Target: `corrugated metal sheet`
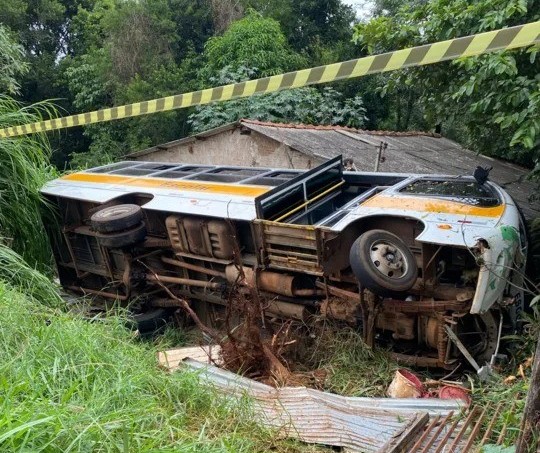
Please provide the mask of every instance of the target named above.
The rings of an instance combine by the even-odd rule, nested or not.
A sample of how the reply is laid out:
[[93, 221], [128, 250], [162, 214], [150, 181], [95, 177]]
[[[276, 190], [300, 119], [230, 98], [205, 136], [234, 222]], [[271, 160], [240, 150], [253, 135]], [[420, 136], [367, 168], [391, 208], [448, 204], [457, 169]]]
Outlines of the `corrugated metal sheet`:
[[340, 396], [302, 387], [286, 387], [277, 389], [237, 375], [228, 371], [187, 358], [183, 363], [191, 369], [199, 371], [203, 381], [216, 387], [219, 391], [238, 398], [247, 395], [254, 401], [254, 414], [260, 422], [277, 429], [283, 437], [295, 437], [305, 442], [344, 447], [353, 452], [397, 451], [414, 442], [429, 420], [429, 414], [444, 416], [453, 411], [458, 412], [461, 406], [458, 401], [450, 400], [422, 399], [357, 398]]
[[456, 453], [477, 452], [487, 443], [502, 445], [506, 431], [506, 422], [500, 432], [493, 430], [502, 413], [515, 413], [516, 401], [501, 402], [495, 407], [466, 407], [459, 400], [369, 398], [345, 397], [302, 387], [275, 388], [210, 365], [219, 359], [219, 346], [212, 346], [186, 347], [160, 352], [158, 358], [161, 365], [172, 371], [185, 366], [200, 373], [201, 382], [214, 387], [220, 392], [235, 398], [249, 397], [254, 402], [253, 414], [261, 424], [275, 428], [281, 437], [294, 437], [306, 442], [343, 447], [345, 452], [373, 452], [442, 453], [452, 451]]

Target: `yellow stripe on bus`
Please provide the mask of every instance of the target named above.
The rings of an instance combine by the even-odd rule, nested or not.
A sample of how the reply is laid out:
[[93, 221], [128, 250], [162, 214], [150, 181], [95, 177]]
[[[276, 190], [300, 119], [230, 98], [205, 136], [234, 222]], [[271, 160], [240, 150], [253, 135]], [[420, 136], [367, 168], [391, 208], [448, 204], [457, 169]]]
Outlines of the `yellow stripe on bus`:
[[167, 180], [158, 178], [138, 177], [104, 174], [82, 173], [75, 173], [61, 177], [60, 180], [68, 181], [101, 184], [122, 185], [126, 186], [146, 188], [167, 189], [221, 194], [239, 196], [250, 197], [254, 198], [269, 191], [270, 188], [259, 186], [247, 185], [221, 184], [211, 182], [179, 180]]
[[407, 211], [413, 211], [477, 216], [482, 217], [499, 217], [503, 214], [505, 207], [503, 205], [492, 207], [480, 207], [449, 200], [440, 200], [432, 198], [380, 195], [376, 195], [360, 205], [363, 207], [389, 209], [395, 209]]

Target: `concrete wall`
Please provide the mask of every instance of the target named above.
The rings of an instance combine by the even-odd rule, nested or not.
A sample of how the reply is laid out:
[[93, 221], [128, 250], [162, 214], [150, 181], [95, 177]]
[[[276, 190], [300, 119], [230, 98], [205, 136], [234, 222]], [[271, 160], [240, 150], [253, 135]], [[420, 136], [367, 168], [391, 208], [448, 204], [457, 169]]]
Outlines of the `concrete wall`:
[[319, 164], [323, 160], [308, 156], [290, 148], [286, 145], [253, 131], [248, 134], [240, 134], [240, 128], [225, 131], [209, 137], [197, 139], [193, 142], [176, 146], [165, 150], [159, 150], [136, 158], [137, 160], [162, 162], [244, 166], [279, 168], [295, 168], [300, 169], [311, 168]]

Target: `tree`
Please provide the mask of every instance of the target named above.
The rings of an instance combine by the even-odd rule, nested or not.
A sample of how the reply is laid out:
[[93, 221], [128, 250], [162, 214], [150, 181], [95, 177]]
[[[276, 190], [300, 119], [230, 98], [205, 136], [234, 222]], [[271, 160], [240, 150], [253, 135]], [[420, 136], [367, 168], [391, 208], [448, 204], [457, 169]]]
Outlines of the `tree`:
[[[175, 15], [167, 1], [134, 1], [100, 0], [91, 11], [81, 10], [76, 19], [79, 40], [86, 51], [81, 55], [65, 59], [64, 72], [76, 111], [85, 111], [165, 96], [195, 89], [196, 73], [192, 63], [196, 56], [191, 48], [179, 48], [178, 30], [174, 20]], [[169, 112], [163, 114], [130, 119], [117, 122], [92, 125], [85, 128], [84, 134], [89, 140], [85, 147], [70, 150], [73, 165], [87, 166], [100, 164], [120, 157], [130, 151], [178, 138], [185, 130], [187, 112]], [[191, 35], [192, 30], [187, 33], [191, 36], [190, 47], [198, 39]], [[184, 0], [171, 0], [174, 5], [184, 4]]]
[[227, 30], [231, 23], [242, 18], [244, 11], [240, 0], [210, 0], [211, 7], [214, 26], [217, 34], [221, 34]]
[[262, 77], [281, 73], [296, 69], [306, 64], [306, 60], [290, 48], [278, 22], [272, 19], [264, 17], [252, 10], [246, 17], [233, 23], [223, 35], [210, 38], [206, 44], [204, 54], [207, 63], [203, 75], [203, 80], [208, 79], [222, 69], [228, 66], [235, 70], [241, 67], [258, 68], [254, 76]]
[[[396, 72], [384, 77], [383, 94], [400, 98], [403, 103], [403, 94], [412, 101], [406, 105], [405, 115], [419, 112], [427, 127], [442, 125], [446, 134], [481, 152], [517, 161], [530, 166], [538, 163], [540, 156], [540, 89], [537, 78], [540, 68], [540, 63], [536, 56], [537, 48], [500, 52]], [[357, 44], [371, 53], [376, 53], [433, 42], [538, 20], [540, 13], [535, 0], [480, 0], [472, 3], [464, 0], [432, 0], [428, 2], [408, 2], [394, 14], [374, 18], [368, 24], [360, 24], [355, 27], [354, 38]], [[396, 100], [390, 100], [391, 107], [396, 106]]]
[[17, 78], [28, 72], [28, 66], [24, 59], [24, 48], [12, 40], [6, 27], [0, 25], [0, 93], [14, 94], [18, 92], [20, 87]]
[[64, 97], [64, 89], [58, 85], [58, 61], [64, 56], [72, 53], [72, 35], [70, 31], [70, 23], [80, 6], [88, 6], [94, 3], [94, 0], [36, 0], [29, 2], [22, 0], [0, 0], [0, 11], [2, 11], [2, 23], [12, 31], [25, 50], [27, 62], [32, 65], [32, 70], [21, 79], [21, 93], [24, 99], [31, 102], [46, 99]]
[[[291, 122], [311, 124], [341, 125], [359, 128], [363, 126], [365, 119], [365, 110], [360, 97], [344, 100], [341, 94], [328, 86], [323, 91], [310, 87], [285, 90], [274, 93], [230, 101], [226, 103], [216, 103], [196, 108], [194, 113], [189, 116], [189, 120], [194, 132], [200, 132], [245, 118], [284, 123]], [[231, 72], [229, 68], [224, 68], [214, 82], [220, 85], [250, 79], [258, 71], [245, 68], [241, 68], [236, 72]]]
[[116, 7], [106, 18], [104, 25], [106, 36], [106, 46], [108, 50], [111, 64], [111, 76], [121, 83], [126, 83], [138, 76], [144, 76], [156, 66], [174, 61], [174, 56], [172, 52], [172, 45], [176, 41], [175, 28], [169, 7], [165, 0], [154, 0], [150, 1], [131, 1], [118, 3]]
[[181, 63], [186, 57], [191, 58], [191, 53], [202, 54], [206, 41], [215, 34], [214, 20], [215, 10], [209, 7], [209, 0], [169, 0], [171, 12], [171, 18], [175, 26], [176, 41], [173, 46], [176, 62]]
[[349, 45], [351, 37], [351, 27], [356, 18], [353, 8], [339, 0], [244, 0], [246, 7], [251, 7], [258, 11], [266, 17], [273, 18], [279, 22], [285, 35], [293, 48], [299, 52], [305, 52], [312, 58], [317, 58], [333, 50], [346, 48], [353, 50]]

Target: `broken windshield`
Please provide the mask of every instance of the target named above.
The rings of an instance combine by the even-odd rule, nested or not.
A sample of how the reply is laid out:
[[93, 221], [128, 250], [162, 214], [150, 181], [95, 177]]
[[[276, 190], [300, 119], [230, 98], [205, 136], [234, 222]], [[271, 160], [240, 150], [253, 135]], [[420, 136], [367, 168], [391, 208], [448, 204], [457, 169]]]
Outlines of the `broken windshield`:
[[486, 184], [480, 185], [476, 181], [468, 180], [462, 180], [424, 179], [420, 179], [409, 184], [400, 190], [401, 193], [413, 194], [416, 195], [442, 197], [453, 199], [460, 202], [476, 206], [485, 207], [491, 207], [500, 205], [501, 201], [496, 192], [492, 187]]

